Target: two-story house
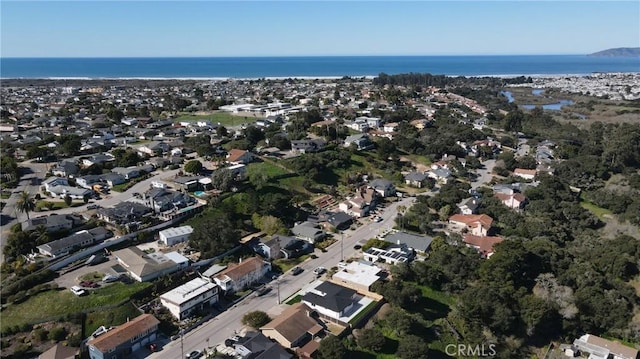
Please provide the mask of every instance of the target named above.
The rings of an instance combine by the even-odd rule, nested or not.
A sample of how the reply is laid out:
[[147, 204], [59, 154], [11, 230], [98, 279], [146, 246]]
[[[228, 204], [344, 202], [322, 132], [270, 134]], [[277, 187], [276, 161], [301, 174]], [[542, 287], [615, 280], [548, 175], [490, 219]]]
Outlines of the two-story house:
[[121, 359], [130, 358], [132, 353], [142, 348], [156, 340], [159, 320], [150, 314], [143, 314], [131, 320], [98, 336], [90, 338], [87, 343], [90, 359]]
[[317, 224], [308, 221], [295, 225], [292, 229], [292, 231], [295, 236], [299, 238], [307, 241], [312, 244], [323, 239], [326, 235], [326, 232], [320, 228]]
[[239, 263], [235, 263], [229, 264], [227, 268], [216, 275], [213, 279], [220, 289], [226, 293], [233, 293], [241, 290], [247, 287], [263, 278], [265, 274], [271, 270], [271, 264], [256, 256], [243, 260]]
[[449, 218], [449, 223], [453, 226], [459, 229], [468, 231], [472, 234], [478, 236], [487, 236], [492, 224], [493, 220], [490, 216], [484, 214], [476, 215], [455, 214]]
[[210, 279], [198, 277], [160, 296], [160, 301], [163, 306], [167, 308], [175, 319], [182, 320], [191, 315], [195, 310], [202, 309], [217, 303], [219, 287]]

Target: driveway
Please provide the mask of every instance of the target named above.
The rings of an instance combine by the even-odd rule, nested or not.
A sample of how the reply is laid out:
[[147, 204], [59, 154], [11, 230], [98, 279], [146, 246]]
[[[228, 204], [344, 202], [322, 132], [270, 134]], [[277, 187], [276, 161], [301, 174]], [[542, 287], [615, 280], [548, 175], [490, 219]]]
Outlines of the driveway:
[[107, 261], [91, 266], [86, 265], [78, 268], [67, 273], [61, 275], [57, 278], [54, 279], [54, 282], [58, 284], [59, 287], [70, 288], [75, 285], [78, 285], [79, 281], [79, 278], [89, 273], [95, 272], [99, 272], [105, 274], [115, 274], [111, 267], [119, 263], [117, 261], [113, 256], [109, 256]]
[[497, 161], [492, 159], [482, 162], [483, 168], [477, 170], [478, 177], [473, 181], [471, 183], [471, 188], [476, 189], [481, 186], [490, 182], [493, 178], [492, 172], [496, 162]]

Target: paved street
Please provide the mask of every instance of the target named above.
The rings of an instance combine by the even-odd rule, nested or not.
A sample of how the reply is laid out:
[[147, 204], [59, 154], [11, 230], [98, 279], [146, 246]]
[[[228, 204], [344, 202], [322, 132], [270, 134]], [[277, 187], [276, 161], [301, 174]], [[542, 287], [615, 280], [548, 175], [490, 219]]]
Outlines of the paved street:
[[495, 165], [496, 160], [487, 160], [483, 162], [484, 168], [476, 170], [478, 176], [475, 180], [471, 182], [471, 188], [476, 189], [481, 186], [490, 182], [493, 177], [492, 173]]
[[[0, 262], [4, 262], [4, 255], [2, 250], [6, 242], [6, 238], [10, 232], [10, 228], [15, 224], [27, 219], [26, 215], [15, 210], [15, 205], [19, 197], [19, 193], [23, 191], [33, 194], [37, 193], [42, 180], [43, 180], [47, 170], [47, 164], [39, 163], [35, 163], [31, 161], [27, 161], [20, 164], [21, 167], [26, 168], [27, 173], [22, 176], [16, 188], [12, 190], [10, 198], [6, 200], [6, 204], [1, 213], [2, 217], [2, 225], [0, 235]], [[36, 216], [33, 212], [30, 217]]]
[[[261, 297], [249, 296], [232, 308], [227, 310], [216, 317], [185, 335], [181, 344], [181, 340], [175, 340], [164, 347], [161, 351], [147, 356], [151, 358], [164, 359], [183, 359], [182, 347], [186, 353], [196, 349], [201, 350], [206, 347], [208, 342], [211, 347], [224, 342], [224, 340], [234, 335], [234, 331], [238, 331], [242, 328], [241, 319], [246, 312], [258, 310], [264, 311], [274, 316], [280, 313], [284, 308], [284, 304], [278, 305], [278, 283], [273, 281], [270, 285], [274, 290]], [[409, 197], [389, 205], [380, 216], [384, 219], [379, 223], [371, 222], [361, 226], [355, 230], [345, 230], [343, 243], [339, 240], [329, 248], [326, 253], [319, 254], [318, 258], [306, 261], [300, 267], [304, 268], [304, 272], [295, 277], [287, 272], [278, 279], [279, 285], [280, 299], [284, 300], [292, 295], [315, 279], [313, 269], [319, 266], [330, 268], [336, 266], [340, 259], [352, 257], [358, 252], [353, 247], [359, 240], [368, 240], [383, 231], [393, 227], [397, 207], [401, 205], [408, 207], [414, 202], [415, 198]]]

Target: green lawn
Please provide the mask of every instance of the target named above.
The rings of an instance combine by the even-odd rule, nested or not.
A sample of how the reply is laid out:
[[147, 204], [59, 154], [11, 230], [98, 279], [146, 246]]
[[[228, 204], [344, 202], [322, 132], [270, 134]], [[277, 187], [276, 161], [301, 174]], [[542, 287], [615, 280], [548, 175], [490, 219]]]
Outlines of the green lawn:
[[93, 312], [87, 314], [85, 322], [85, 331], [84, 336], [86, 337], [90, 335], [99, 327], [104, 325], [105, 327], [116, 326], [126, 322], [129, 319], [133, 319], [141, 314], [130, 301], [125, 304], [111, 309], [110, 309]]
[[291, 173], [285, 169], [273, 163], [267, 162], [262, 162], [258, 163], [252, 163], [248, 165], [247, 174], [250, 177], [252, 173], [261, 173], [265, 174], [269, 182], [276, 184], [279, 187], [287, 189], [288, 191], [306, 194], [308, 191], [303, 186], [304, 178], [295, 173]]
[[192, 122], [204, 120], [209, 121], [213, 123], [219, 123], [224, 126], [238, 126], [243, 124], [253, 123], [257, 118], [251, 117], [239, 116], [235, 115], [225, 112], [216, 112], [209, 115], [200, 115], [184, 114], [174, 119], [175, 122], [184, 122], [182, 121]]
[[286, 272], [290, 269], [298, 265], [303, 262], [308, 258], [310, 258], [308, 254], [297, 258], [291, 259], [278, 259], [273, 261], [274, 266], [278, 268], [282, 274]]
[[612, 212], [609, 210], [598, 206], [584, 199], [584, 194], [580, 194], [581, 203], [580, 201], [581, 208], [582, 207], [588, 210], [598, 217], [598, 218], [602, 220], [602, 218], [603, 220], [605, 215], [612, 215]]
[[114, 283], [103, 288], [99, 288], [94, 290], [90, 290], [90, 294], [82, 297], [77, 297], [67, 289], [63, 288], [56, 290], [49, 291], [38, 294], [19, 304], [8, 306], [2, 313], [2, 322], [0, 325], [1, 331], [10, 326], [14, 326], [37, 321], [43, 318], [52, 318], [82, 311], [88, 311], [94, 308], [109, 305], [117, 304], [127, 299], [133, 294], [151, 285], [150, 283], [136, 283], [130, 284]]
[[[53, 201], [41, 200], [36, 202], [36, 210], [38, 211], [42, 211], [46, 209], [44, 208], [48, 208], [48, 210], [56, 210], [60, 209], [67, 208], [69, 207], [64, 201]], [[71, 207], [75, 207], [80, 206], [84, 204], [84, 202], [77, 202], [77, 201], [71, 203]]]
[[292, 305], [301, 302], [302, 298], [302, 295], [298, 294], [299, 295], [296, 295], [287, 301], [286, 300], [285, 304], [290, 305]]
[[361, 311], [354, 317], [349, 321], [350, 324], [354, 324], [355, 323], [370, 312], [377, 304], [379, 302], [373, 301], [370, 304]]

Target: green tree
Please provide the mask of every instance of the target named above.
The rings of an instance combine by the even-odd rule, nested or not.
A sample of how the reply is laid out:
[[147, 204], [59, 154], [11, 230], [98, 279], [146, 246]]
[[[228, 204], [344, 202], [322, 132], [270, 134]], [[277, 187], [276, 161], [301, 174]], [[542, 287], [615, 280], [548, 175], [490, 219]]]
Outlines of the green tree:
[[24, 191], [22, 191], [16, 203], [16, 210], [20, 212], [21, 213], [25, 213], [26, 217], [27, 215], [27, 221], [29, 218], [29, 212], [33, 212], [35, 209], [35, 201], [28, 192]]
[[64, 197], [64, 201], [67, 206], [71, 206], [72, 202], [72, 198], [67, 194]]
[[320, 359], [347, 359], [348, 351], [343, 343], [337, 336], [330, 335], [322, 340], [318, 349]]
[[49, 340], [53, 340], [57, 342], [59, 342], [65, 339], [67, 335], [67, 331], [65, 327], [55, 327], [50, 330], [48, 334], [48, 338]]
[[219, 190], [224, 191], [229, 191], [231, 188], [234, 182], [233, 174], [230, 170], [226, 168], [222, 168], [215, 171], [212, 176], [212, 183], [213, 187]]
[[357, 338], [357, 345], [364, 349], [372, 351], [377, 352], [381, 350], [385, 345], [386, 339], [383, 334], [379, 329], [375, 328], [367, 328], [361, 330]]
[[401, 359], [428, 359], [428, 354], [429, 348], [426, 342], [421, 338], [417, 336], [413, 335], [409, 335], [401, 338], [399, 344], [396, 356]]
[[184, 168], [185, 172], [193, 174], [198, 174], [202, 171], [203, 167], [202, 163], [200, 161], [196, 160], [192, 160], [190, 161], [184, 165]]
[[258, 329], [268, 323], [272, 320], [266, 312], [260, 311], [251, 311], [253, 312], [246, 313], [243, 317], [241, 321], [243, 325], [247, 325], [255, 329]]
[[202, 258], [210, 258], [223, 253], [237, 246], [240, 238], [240, 234], [235, 228], [230, 219], [230, 213], [219, 211], [212, 212], [205, 212], [206, 216], [200, 217], [194, 226], [194, 230], [189, 239], [191, 246], [202, 252]]

